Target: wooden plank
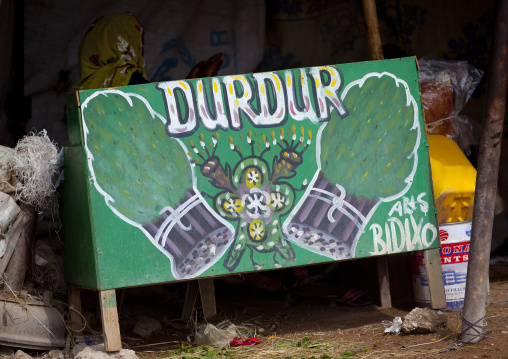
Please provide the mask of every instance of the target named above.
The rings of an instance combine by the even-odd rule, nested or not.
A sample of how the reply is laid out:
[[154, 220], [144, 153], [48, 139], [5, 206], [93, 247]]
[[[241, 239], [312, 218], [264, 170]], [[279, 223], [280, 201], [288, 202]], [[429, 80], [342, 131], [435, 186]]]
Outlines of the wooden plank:
[[429, 289], [431, 301], [431, 305], [433, 309], [439, 309], [447, 307], [446, 298], [442, 274], [440, 259], [439, 249], [435, 249], [424, 250], [424, 264], [427, 271], [427, 275], [429, 284]]
[[100, 303], [103, 333], [105, 348], [107, 352], [119, 351], [122, 347], [116, 301], [116, 297], [115, 290], [102, 290], [100, 293]]
[[181, 318], [183, 320], [188, 320], [191, 318], [194, 307], [195, 309], [196, 301], [198, 296], [199, 288], [198, 281], [193, 280], [187, 282], [187, 286], [185, 298]]
[[214, 290], [214, 285], [213, 278], [208, 278], [204, 279], [199, 279], [198, 281], [203, 311], [204, 316], [207, 320], [217, 314], [216, 307], [215, 297]]
[[380, 302], [381, 308], [385, 309], [391, 307], [391, 298], [389, 280], [389, 276], [387, 258], [386, 256], [382, 256], [377, 258], [377, 267], [379, 288]]
[[70, 326], [72, 330], [79, 333], [84, 325], [82, 316], [80, 314], [82, 313], [81, 298], [81, 289], [72, 285], [68, 291], [70, 309]]

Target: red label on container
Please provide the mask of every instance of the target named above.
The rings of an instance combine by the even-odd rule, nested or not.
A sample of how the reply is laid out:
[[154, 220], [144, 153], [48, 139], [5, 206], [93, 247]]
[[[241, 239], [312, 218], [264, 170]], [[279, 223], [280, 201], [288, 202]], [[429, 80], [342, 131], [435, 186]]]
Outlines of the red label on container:
[[461, 263], [468, 262], [469, 250], [470, 245], [468, 241], [464, 242], [449, 244], [442, 244], [442, 247], [440, 249], [440, 254], [441, 264], [448, 264]]
[[440, 237], [440, 241], [442, 242], [446, 241], [449, 237], [449, 235], [448, 231], [440, 229], [442, 230], [439, 231]]

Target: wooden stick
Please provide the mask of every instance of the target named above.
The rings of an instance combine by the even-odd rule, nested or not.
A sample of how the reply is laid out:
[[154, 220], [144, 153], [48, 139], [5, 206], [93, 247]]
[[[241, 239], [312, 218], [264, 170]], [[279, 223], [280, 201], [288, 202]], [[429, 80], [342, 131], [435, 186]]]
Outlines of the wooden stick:
[[68, 290], [70, 306], [74, 309], [69, 311], [70, 315], [70, 328], [74, 331], [78, 332], [84, 325], [82, 317], [80, 314], [82, 313], [81, 296], [81, 289], [72, 285]]
[[425, 268], [426, 268], [430, 294], [431, 306], [434, 309], [439, 309], [446, 308], [447, 304], [446, 301], [446, 297], [444, 285], [442, 277], [442, 270], [441, 266], [439, 250], [438, 248], [434, 248], [423, 251]]
[[[384, 59], [381, 42], [375, 0], [362, 0], [365, 20], [367, 26], [370, 55], [370, 60], [380, 60]], [[388, 264], [386, 256], [376, 257], [379, 291], [381, 308], [391, 308], [391, 300], [389, 278]]]
[[375, 0], [362, 0], [363, 4], [364, 14], [368, 32], [368, 40], [369, 44], [370, 56], [371, 60], [380, 60], [384, 59], [379, 29], [379, 25], [377, 15]]
[[186, 293], [184, 301], [184, 306], [182, 312], [181, 319], [186, 321], [190, 319], [195, 306], [199, 290], [198, 281], [196, 280], [192, 280], [187, 282]]
[[199, 288], [203, 311], [204, 316], [207, 320], [217, 314], [216, 307], [215, 297], [214, 290], [214, 278], [205, 278], [203, 279], [198, 279]]
[[376, 259], [377, 267], [378, 278], [380, 301], [380, 305], [382, 309], [386, 309], [391, 307], [391, 298], [389, 280], [389, 275], [387, 257], [385, 256], [381, 256]]
[[117, 308], [116, 303], [116, 298], [115, 289], [110, 290], [101, 290], [99, 294], [100, 296], [100, 306], [104, 340], [105, 352], [120, 351], [122, 348]]

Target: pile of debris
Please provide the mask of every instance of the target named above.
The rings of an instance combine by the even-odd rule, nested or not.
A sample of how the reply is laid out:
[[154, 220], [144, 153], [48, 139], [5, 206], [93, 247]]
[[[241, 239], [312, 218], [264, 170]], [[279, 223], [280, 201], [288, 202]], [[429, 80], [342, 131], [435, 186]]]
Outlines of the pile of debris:
[[[63, 279], [63, 265], [55, 251], [49, 231], [57, 225], [45, 226], [44, 222], [47, 213], [54, 213], [57, 205], [54, 183], [58, 172], [59, 153], [55, 144], [48, 137], [45, 131], [23, 137], [14, 149], [0, 146], [0, 296], [5, 304], [0, 310], [3, 318], [3, 327], [0, 344], [40, 349], [62, 346], [65, 342], [65, 324], [64, 320], [65, 304], [52, 299], [54, 292], [65, 294], [65, 283]], [[42, 230], [42, 236], [38, 235]]]

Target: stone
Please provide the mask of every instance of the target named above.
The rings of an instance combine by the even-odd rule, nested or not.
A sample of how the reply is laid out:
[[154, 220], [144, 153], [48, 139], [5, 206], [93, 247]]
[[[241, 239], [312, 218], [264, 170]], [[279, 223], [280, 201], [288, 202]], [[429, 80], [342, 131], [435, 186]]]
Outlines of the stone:
[[77, 354], [83, 350], [87, 347], [87, 344], [83, 343], [77, 343], [72, 349], [70, 353], [70, 356], [73, 358], [75, 358]]
[[14, 355], [14, 359], [32, 359], [34, 358], [21, 350], [17, 350], [15, 354]]
[[79, 352], [73, 359], [138, 359], [136, 353], [132, 350], [126, 349], [122, 349], [116, 352], [106, 352], [104, 348], [104, 344], [98, 344], [100, 345], [88, 346]]
[[402, 326], [402, 331], [406, 333], [427, 333], [434, 332], [440, 329], [445, 327], [447, 322], [447, 318], [446, 314], [440, 311], [427, 308], [415, 308], [405, 317]]
[[142, 316], [139, 316], [136, 324], [133, 330], [134, 333], [140, 336], [145, 338], [150, 336], [152, 333], [162, 329], [162, 326], [160, 322], [151, 318], [146, 317]]
[[48, 358], [51, 359], [64, 359], [64, 355], [62, 351], [58, 350], [52, 350], [48, 352]]

